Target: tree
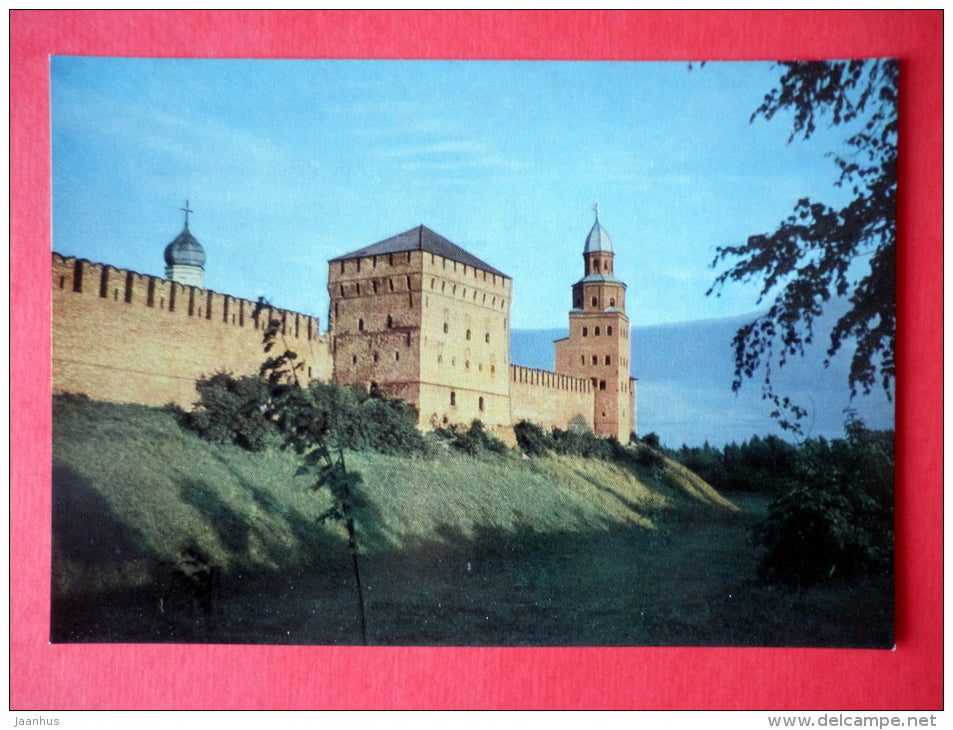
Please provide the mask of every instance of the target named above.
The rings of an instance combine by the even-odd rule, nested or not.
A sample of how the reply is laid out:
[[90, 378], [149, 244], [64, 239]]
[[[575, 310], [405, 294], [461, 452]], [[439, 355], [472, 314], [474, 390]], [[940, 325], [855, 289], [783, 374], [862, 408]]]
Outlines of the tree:
[[718, 276], [707, 294], [719, 292], [728, 281], [763, 281], [757, 304], [774, 297], [767, 312], [739, 329], [733, 341], [735, 369], [734, 391], [763, 368], [762, 397], [775, 405], [772, 415], [784, 427], [799, 432], [806, 409], [774, 390], [772, 365], [783, 367], [790, 357], [803, 355], [805, 346], [814, 342], [814, 325], [832, 298], [847, 298], [848, 308], [830, 330], [825, 367], [848, 339], [856, 342], [848, 378], [851, 397], [880, 385], [890, 398], [895, 374], [895, 309], [897, 106], [898, 62], [894, 59], [790, 62], [779, 64], [783, 72], [778, 87], [771, 90], [750, 118], [770, 120], [781, 111], [794, 113], [789, 141], [810, 138], [823, 118], [852, 128], [843, 153], [829, 153], [840, 172], [835, 185], [851, 192], [848, 204], [836, 208], [806, 197], [798, 200], [791, 215], [771, 233], [750, 236], [745, 245], [720, 247], [711, 265], [734, 261]]
[[[356, 505], [355, 492], [361, 481], [360, 475], [347, 470], [342, 449], [339, 445], [334, 454], [326, 442], [330, 419], [327, 413], [316, 412], [313, 400], [307, 390], [302, 387], [298, 375], [304, 366], [295, 352], [286, 349], [279, 354], [267, 358], [260, 367], [259, 376], [266, 383], [268, 396], [264, 409], [265, 417], [277, 425], [284, 439], [284, 446], [291, 448], [303, 458], [297, 474], [310, 474], [314, 476], [312, 490], [329, 489], [332, 505], [318, 518], [318, 522], [332, 520], [343, 522], [348, 535], [348, 546], [351, 555], [362, 641], [367, 644], [366, 610], [358, 556], [359, 552], [356, 527], [353, 512]], [[281, 321], [271, 316], [271, 309], [266, 300], [260, 297], [252, 316], [258, 328], [263, 311], [268, 310], [262, 326], [263, 332], [262, 344], [266, 355], [273, 352], [281, 327]]]

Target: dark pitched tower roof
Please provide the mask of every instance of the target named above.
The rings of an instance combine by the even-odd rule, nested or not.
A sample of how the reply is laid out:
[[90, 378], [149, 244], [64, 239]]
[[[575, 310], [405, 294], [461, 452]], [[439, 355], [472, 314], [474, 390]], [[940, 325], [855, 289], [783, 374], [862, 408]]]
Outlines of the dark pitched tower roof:
[[479, 259], [447, 239], [424, 226], [420, 225], [390, 238], [332, 259], [328, 263], [364, 257], [384, 255], [417, 250], [430, 253], [507, 278], [511, 278]]

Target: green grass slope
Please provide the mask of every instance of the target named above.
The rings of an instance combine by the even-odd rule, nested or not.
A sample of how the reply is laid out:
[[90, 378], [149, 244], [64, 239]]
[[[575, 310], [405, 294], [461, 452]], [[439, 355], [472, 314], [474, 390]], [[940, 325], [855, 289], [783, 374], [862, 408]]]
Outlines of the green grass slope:
[[[625, 468], [601, 460], [559, 456], [526, 458], [516, 452], [473, 459], [435, 443], [431, 459], [347, 452], [347, 468], [360, 474], [358, 518], [360, 564], [368, 643], [382, 645], [547, 646], [826, 646], [883, 647], [892, 644], [892, 582], [870, 579], [790, 593], [756, 581], [757, 551], [747, 536], [766, 511], [766, 495], [737, 494], [741, 512], [698, 477], [674, 462], [633, 458]], [[97, 403], [78, 397], [54, 398], [53, 469], [53, 564], [50, 639], [54, 642], [171, 642], [278, 644], [360, 644], [363, 639], [351, 559], [341, 525], [316, 522], [329, 505], [326, 493], [312, 491], [293, 454], [277, 451], [250, 453], [236, 447], [215, 445], [180, 427], [175, 412], [139, 406]]]
[[[315, 522], [328, 505], [327, 494], [310, 490], [308, 478], [296, 474], [298, 462], [294, 454], [278, 451], [251, 454], [237, 447], [211, 444], [179, 426], [174, 413], [160, 409], [59, 397], [54, 401], [53, 466], [53, 587], [60, 594], [147, 585], [155, 579], [157, 567], [175, 561], [183, 548], [196, 547], [226, 574], [327, 569], [345, 564], [343, 531], [336, 525]], [[600, 460], [560, 456], [527, 459], [517, 454], [477, 459], [448, 452], [427, 460], [348, 452], [347, 467], [361, 475], [358, 526], [364, 553], [381, 554], [410, 550], [425, 544], [452, 550], [488, 534], [517, 539], [525, 535], [601, 533], [624, 525], [652, 530], [660, 516], [674, 510], [701, 507], [732, 511], [733, 505], [691, 473], [671, 461], [663, 468], [636, 473]]]

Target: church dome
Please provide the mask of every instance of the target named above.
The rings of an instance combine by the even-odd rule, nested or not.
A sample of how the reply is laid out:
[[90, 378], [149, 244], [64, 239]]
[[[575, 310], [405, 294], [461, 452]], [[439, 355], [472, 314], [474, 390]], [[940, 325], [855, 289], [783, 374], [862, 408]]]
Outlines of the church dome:
[[596, 208], [596, 220], [586, 240], [584, 253], [606, 252], [609, 253], [613, 252], [611, 239], [599, 221], [598, 212]]
[[204, 268], [206, 256], [203, 248], [186, 227], [166, 248], [164, 254], [165, 263], [169, 266], [179, 266], [183, 265]]

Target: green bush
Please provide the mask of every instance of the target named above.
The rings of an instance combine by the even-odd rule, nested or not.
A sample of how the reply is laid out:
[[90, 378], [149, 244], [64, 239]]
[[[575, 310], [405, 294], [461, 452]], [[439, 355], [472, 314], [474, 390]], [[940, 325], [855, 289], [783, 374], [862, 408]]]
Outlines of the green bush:
[[484, 424], [478, 419], [474, 419], [468, 429], [453, 428], [437, 429], [437, 433], [447, 439], [450, 446], [472, 457], [481, 456], [487, 454], [505, 454], [508, 450], [506, 446], [502, 441], [485, 430]]
[[606, 460], [612, 460], [616, 453], [608, 439], [599, 438], [590, 430], [579, 430], [572, 428], [564, 431], [558, 428], [552, 428], [552, 435], [555, 451], [560, 454], [578, 456], [585, 458], [598, 458]]
[[274, 423], [266, 417], [268, 390], [263, 381], [256, 376], [235, 377], [227, 373], [218, 373], [197, 381], [196, 386], [199, 396], [195, 409], [185, 417], [186, 425], [196, 431], [206, 439], [215, 443], [235, 443], [251, 451], [260, 451], [280, 443], [280, 434]]
[[770, 505], [767, 518], [754, 531], [754, 540], [766, 549], [758, 570], [763, 580], [795, 586], [811, 585], [824, 580], [861, 573], [891, 574], [893, 569], [893, 491], [894, 453], [892, 432], [870, 432], [856, 419], [848, 423], [845, 438], [836, 440], [812, 439], [802, 445], [796, 467], [787, 479], [787, 486]]
[[258, 376], [237, 377], [222, 373], [198, 381], [199, 400], [194, 411], [186, 416], [186, 424], [211, 442], [234, 443], [254, 452], [280, 444], [285, 437], [293, 434], [300, 440], [315, 442], [327, 436], [333, 446], [353, 450], [373, 450], [388, 454], [409, 455], [429, 453], [428, 447], [416, 426], [417, 414], [414, 408], [403, 400], [386, 398], [378, 392], [372, 395], [360, 388], [314, 382], [304, 389], [293, 383], [281, 384], [268, 383]]
[[543, 456], [549, 451], [553, 450], [555, 445], [552, 436], [548, 434], [537, 424], [523, 420], [518, 423], [514, 426], [514, 431], [517, 442], [522, 451], [530, 456]]

